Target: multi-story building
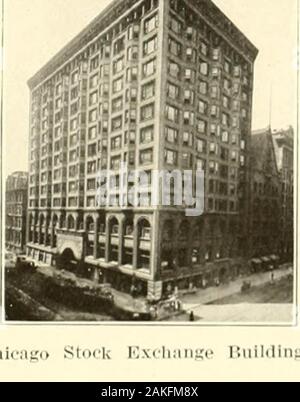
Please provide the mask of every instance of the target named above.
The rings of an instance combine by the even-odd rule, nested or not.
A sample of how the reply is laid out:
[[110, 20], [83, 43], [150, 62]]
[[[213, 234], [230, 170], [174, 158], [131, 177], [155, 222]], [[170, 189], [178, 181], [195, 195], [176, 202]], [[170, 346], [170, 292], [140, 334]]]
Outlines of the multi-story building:
[[[237, 274], [247, 248], [249, 157], [249, 141], [251, 133], [253, 78], [254, 62], [258, 51], [235, 25], [209, 0], [118, 0], [113, 3], [29, 81], [31, 94], [29, 208], [27, 253], [33, 257], [48, 262], [70, 267], [113, 283], [117, 287], [128, 290], [134, 280], [140, 290], [150, 298], [160, 299], [162, 291], [175, 285], [201, 284]], [[122, 162], [126, 163], [129, 170], [146, 171], [150, 177], [153, 170], [205, 170], [205, 211], [201, 217], [186, 217], [184, 207], [163, 205], [101, 208], [95, 203], [98, 170], [111, 169], [117, 173]], [[116, 200], [125, 200], [120, 185], [118, 191], [107, 194]], [[150, 186], [142, 189], [149, 195]]]
[[5, 211], [6, 215], [5, 230], [5, 242], [7, 249], [19, 254], [25, 252], [26, 240], [26, 222], [28, 198], [28, 172], [16, 172], [7, 177], [6, 183], [6, 207]]
[[249, 249], [250, 255], [254, 269], [259, 269], [263, 266], [274, 266], [279, 262], [280, 246], [281, 218], [281, 189], [279, 172], [277, 168], [276, 157], [273, 144], [271, 129], [258, 130], [253, 132], [251, 142], [251, 170], [250, 213], [249, 238]]
[[293, 261], [294, 227], [294, 210], [293, 206], [294, 186], [294, 129], [291, 127], [286, 130], [273, 131], [272, 134], [276, 158], [277, 166], [280, 175], [281, 185], [281, 220], [280, 227], [281, 231], [280, 248], [280, 254], [283, 261]]

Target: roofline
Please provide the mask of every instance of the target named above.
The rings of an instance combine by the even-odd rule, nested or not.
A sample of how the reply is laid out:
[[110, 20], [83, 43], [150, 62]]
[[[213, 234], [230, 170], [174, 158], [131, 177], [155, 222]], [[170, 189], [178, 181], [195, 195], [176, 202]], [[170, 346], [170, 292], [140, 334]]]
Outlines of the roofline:
[[[126, 2], [124, 0], [113, 0], [109, 5], [69, 42], [58, 52], [41, 68], [27, 81], [28, 87], [32, 90], [44, 79], [49, 75], [48, 71], [50, 70], [54, 72], [57, 69], [66, 61], [71, 57], [78, 52], [90, 42], [92, 41], [95, 36], [94, 30], [95, 31], [99, 23], [104, 22], [105, 17], [112, 11]], [[253, 60], [254, 62], [259, 52], [259, 51], [255, 46], [245, 35], [224, 13], [212, 0], [205, 0], [217, 13], [221, 14], [224, 19], [232, 26], [243, 39], [251, 49], [253, 53]], [[131, 6], [140, 1], [141, 0], [132, 0]], [[101, 31], [95, 34], [99, 35]]]
[[222, 14], [222, 15], [234, 28], [244, 39], [252, 49], [252, 50], [254, 54], [254, 62], [257, 57], [259, 53], [259, 49], [254, 45], [252, 41], [249, 40], [249, 39], [238, 27], [221, 9], [221, 8], [216, 5], [212, 0], [208, 0], [211, 4], [217, 11], [218, 13]]

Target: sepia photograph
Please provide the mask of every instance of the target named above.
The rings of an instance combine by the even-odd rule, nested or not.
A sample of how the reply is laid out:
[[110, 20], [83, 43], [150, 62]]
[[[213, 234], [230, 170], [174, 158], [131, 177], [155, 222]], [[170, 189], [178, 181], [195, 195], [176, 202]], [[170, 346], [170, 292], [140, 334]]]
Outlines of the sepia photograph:
[[298, 77], [297, 0], [86, 0], [4, 0], [4, 21], [2, 171], [3, 205], [3, 267], [4, 319], [6, 323], [100, 323], [129, 322], [168, 325], [295, 325], [297, 267], [295, 261], [297, 240], [295, 168], [297, 153], [297, 81]]

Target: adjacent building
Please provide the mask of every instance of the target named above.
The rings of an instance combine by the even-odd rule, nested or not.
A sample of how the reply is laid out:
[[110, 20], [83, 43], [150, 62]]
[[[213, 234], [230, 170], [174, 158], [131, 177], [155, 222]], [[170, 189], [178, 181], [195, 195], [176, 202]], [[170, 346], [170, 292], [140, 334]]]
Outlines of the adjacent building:
[[251, 141], [251, 162], [250, 207], [249, 244], [249, 256], [254, 270], [261, 268], [275, 267], [280, 262], [293, 262], [293, 256], [293, 160], [293, 129], [274, 131], [269, 128], [253, 131]]
[[273, 131], [272, 134], [278, 171], [279, 171], [281, 187], [281, 218], [280, 227], [281, 231], [280, 244], [280, 254], [283, 261], [293, 261], [294, 241], [294, 163], [294, 131], [292, 127], [290, 127], [286, 130]]
[[[29, 81], [31, 100], [27, 252], [31, 257], [109, 282], [127, 292], [134, 281], [141, 293], [152, 299], [160, 299], [164, 291], [175, 286], [184, 287], [192, 283], [200, 286], [238, 274], [247, 256], [249, 215], [250, 145], [254, 62], [258, 51], [238, 28], [209, 0], [117, 0], [112, 4]], [[144, 171], [151, 177], [153, 170], [205, 170], [205, 211], [201, 217], [186, 217], [184, 207], [162, 205], [116, 206], [101, 208], [96, 204], [97, 172], [109, 169], [115, 172], [119, 184], [118, 170], [125, 161], [129, 170]], [[125, 200], [126, 196], [120, 187], [107, 195], [115, 200]], [[151, 186], [137, 191], [150, 195]]]
[[26, 240], [26, 221], [27, 215], [28, 193], [28, 172], [16, 172], [7, 177], [6, 183], [6, 207], [5, 211], [6, 215], [5, 228], [5, 244], [7, 249], [18, 254], [25, 252]]

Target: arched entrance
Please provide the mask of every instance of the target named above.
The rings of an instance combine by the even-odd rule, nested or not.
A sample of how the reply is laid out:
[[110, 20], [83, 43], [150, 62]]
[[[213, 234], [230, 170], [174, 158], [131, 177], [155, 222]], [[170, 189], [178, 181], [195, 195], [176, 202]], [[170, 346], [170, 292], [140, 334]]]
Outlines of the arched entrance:
[[59, 257], [58, 262], [58, 268], [61, 269], [67, 270], [72, 272], [76, 271], [78, 264], [78, 262], [76, 258], [72, 249], [68, 248], [67, 247]]

